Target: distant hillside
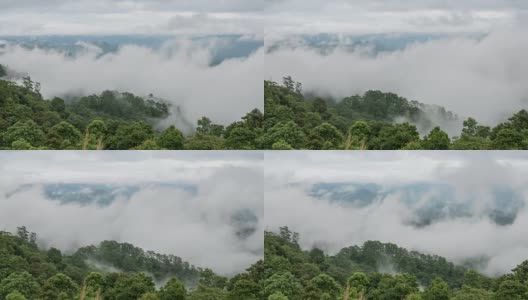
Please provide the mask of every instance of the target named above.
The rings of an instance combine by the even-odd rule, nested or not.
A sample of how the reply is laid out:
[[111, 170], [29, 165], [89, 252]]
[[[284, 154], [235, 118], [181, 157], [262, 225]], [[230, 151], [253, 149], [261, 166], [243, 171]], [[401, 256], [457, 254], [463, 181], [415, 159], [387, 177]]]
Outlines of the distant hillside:
[[53, 50], [64, 53], [68, 56], [74, 56], [85, 51], [87, 47], [97, 47], [99, 56], [117, 52], [122, 46], [139, 46], [157, 50], [169, 43], [173, 41], [175, 45], [180, 41], [190, 41], [198, 46], [210, 47], [211, 55], [211, 60], [210, 65], [217, 65], [228, 59], [247, 57], [265, 44], [262, 40], [247, 38], [241, 35], [213, 35], [186, 37], [180, 37], [169, 35], [118, 35], [102, 36], [80, 35], [67, 35], [63, 36], [53, 35], [47, 36], [0, 36], [0, 50], [2, 46], [1, 41], [5, 41], [13, 45], [17, 45], [28, 49], [39, 48], [47, 50]]
[[[189, 184], [163, 183], [155, 182], [157, 183], [133, 184], [115, 184], [111, 183], [107, 184], [71, 183], [51, 183], [39, 184], [42, 188], [43, 196], [50, 200], [57, 201], [62, 204], [76, 203], [82, 205], [92, 205], [105, 206], [110, 204], [117, 199], [124, 199], [128, 200], [142, 188], [146, 186], [151, 187], [183, 190], [193, 194], [197, 194], [197, 186]], [[35, 187], [35, 184], [23, 184], [12, 190], [6, 192], [6, 197], [10, 197], [18, 193]]]
[[146, 251], [131, 244], [112, 241], [104, 241], [96, 246], [90, 246], [79, 248], [76, 252], [72, 254], [72, 259], [76, 261], [81, 261], [89, 265], [93, 261], [93, 267], [97, 268], [99, 267], [104, 269], [105, 266], [110, 269], [115, 269], [125, 273], [136, 272], [143, 272], [152, 276], [155, 281], [161, 281], [174, 276], [187, 285], [191, 287], [196, 285], [200, 277], [201, 269], [197, 268], [178, 257], [173, 255], [164, 255], [150, 251]]
[[[498, 225], [512, 225], [520, 211], [525, 207], [522, 193], [507, 185], [499, 185], [483, 187], [482, 190], [489, 191], [490, 199], [483, 204], [479, 197], [472, 198], [473, 195], [459, 196], [454, 186], [446, 184], [435, 184], [423, 182], [386, 187], [375, 184], [363, 184], [347, 182], [321, 182], [313, 185], [309, 192], [312, 197], [319, 198], [357, 208], [361, 208], [387, 201], [397, 201], [408, 209], [407, 222], [411, 225], [419, 227], [427, 226], [441, 220], [473, 217], [486, 218]], [[475, 207], [480, 207], [482, 215], [474, 216]], [[426, 197], [429, 201], [423, 202]]]
[[291, 36], [287, 39], [276, 41], [267, 46], [269, 52], [278, 51], [282, 49], [293, 49], [298, 47], [302, 47], [306, 49], [310, 49], [317, 50], [324, 54], [329, 53], [338, 49], [344, 50], [352, 52], [361, 49], [368, 49], [371, 55], [376, 55], [380, 53], [398, 51], [405, 49], [405, 48], [418, 43], [423, 43], [434, 40], [445, 38], [446, 34], [414, 33], [386, 34], [345, 34], [320, 33], [316, 34], [307, 34]]

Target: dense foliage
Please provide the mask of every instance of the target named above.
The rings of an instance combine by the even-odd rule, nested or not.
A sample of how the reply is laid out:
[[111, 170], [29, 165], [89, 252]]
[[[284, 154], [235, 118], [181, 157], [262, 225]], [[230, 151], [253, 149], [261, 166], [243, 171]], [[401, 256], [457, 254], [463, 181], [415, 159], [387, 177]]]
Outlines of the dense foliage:
[[365, 300], [479, 300], [528, 299], [528, 261], [523, 262], [508, 274], [495, 278], [490, 278], [468, 268], [457, 266], [441, 257], [422, 254], [414, 251], [408, 251], [393, 244], [369, 241], [363, 245], [344, 248], [335, 255], [328, 255], [318, 248], [303, 250], [299, 245], [299, 234], [290, 231], [287, 227], [281, 227], [279, 233], [265, 232], [265, 281], [264, 293], [267, 299], [296, 300], [352, 300], [356, 299]]
[[261, 299], [263, 271], [263, 261], [257, 262], [246, 271], [229, 279], [215, 274], [212, 270], [197, 268], [172, 255], [163, 255], [150, 251], [146, 252], [130, 244], [104, 240], [100, 245], [84, 247], [69, 255], [64, 254], [56, 248], [42, 249], [38, 248], [36, 234], [28, 232], [25, 227], [19, 227], [16, 235], [6, 232], [0, 232], [0, 300], [92, 300], [97, 299], [114, 300], [253, 300]]
[[3, 77], [7, 75], [7, 71], [5, 69], [1, 64], [0, 67], [0, 77]]
[[[263, 142], [266, 149], [286, 150], [291, 149], [345, 149], [396, 150], [400, 149], [419, 150], [446, 150], [450, 149], [465, 150], [496, 149], [528, 149], [528, 111], [522, 110], [515, 114], [507, 121], [492, 128], [480, 125], [473, 117], [463, 121], [463, 129], [459, 136], [451, 137], [439, 126], [443, 124], [453, 126], [457, 121], [457, 116], [441, 107], [422, 104], [416, 101], [410, 101], [395, 94], [376, 91], [368, 91], [362, 96], [356, 95], [336, 101], [303, 95], [301, 84], [293, 81], [290, 77], [284, 77], [283, 86], [269, 80], [264, 82], [265, 109]], [[421, 138], [419, 132], [429, 132]]]
[[[99, 95], [81, 96], [65, 100], [57, 97], [50, 100], [43, 99], [40, 93], [40, 85], [25, 76], [23, 86], [7, 80], [0, 80], [0, 149], [24, 150], [29, 149], [100, 149], [119, 150], [131, 149], [148, 150], [169, 149], [173, 150], [188, 149], [258, 149], [261, 145], [263, 114], [257, 109], [246, 114], [242, 119], [227, 126], [215, 124], [205, 116], [199, 120], [193, 134], [185, 137], [181, 130], [173, 126], [160, 130], [158, 125], [161, 121], [168, 122], [167, 117], [171, 114], [170, 105], [152, 97], [145, 99], [129, 93], [120, 93], [113, 91], [105, 91]], [[186, 125], [187, 121], [179, 114], [180, 121]], [[176, 115], [180, 112], [176, 108]]]

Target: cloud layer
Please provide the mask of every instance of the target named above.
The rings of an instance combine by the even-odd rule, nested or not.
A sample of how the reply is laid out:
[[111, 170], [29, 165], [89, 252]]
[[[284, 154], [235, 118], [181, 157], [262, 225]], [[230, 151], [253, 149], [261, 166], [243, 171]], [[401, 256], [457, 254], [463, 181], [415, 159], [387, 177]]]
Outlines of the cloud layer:
[[[235, 0], [220, 1], [208, 0], [199, 0], [195, 1], [185, 0], [172, 1], [152, 0], [79, 0], [75, 1], [57, 0], [46, 1], [30, 0], [7, 0], [0, 3], [0, 35], [29, 35], [64, 34], [147, 34], [193, 34], [262, 33], [262, 19], [258, 13], [264, 7], [264, 0], [247, 1]], [[173, 26], [175, 19], [180, 19], [182, 24], [194, 24], [194, 26]], [[194, 22], [196, 14], [203, 17], [199, 23]]]
[[449, 1], [434, 0], [412, 1], [380, 0], [371, 1], [359, 0], [334, 0], [330, 1], [318, 0], [270, 0], [265, 9], [267, 20], [266, 33], [271, 36], [295, 33], [304, 33], [308, 34], [328, 32], [335, 33], [369, 33], [392, 32], [466, 32], [485, 31], [498, 27], [507, 26], [520, 21], [528, 8], [525, 2], [512, 0], [507, 1], [497, 0], [471, 1]]
[[[17, 226], [25, 225], [29, 229], [38, 233], [40, 243], [68, 250], [109, 239], [132, 243], [147, 250], [176, 255], [198, 267], [207, 267], [226, 275], [240, 272], [262, 257], [263, 240], [262, 155], [249, 153], [211, 153], [207, 155], [182, 152], [175, 154], [144, 152], [117, 154], [85, 155], [78, 152], [49, 152], [39, 155], [27, 153], [8, 152], [0, 156], [2, 174], [0, 181], [3, 193], [0, 197], [0, 229], [14, 231]], [[47, 182], [66, 182], [83, 183], [105, 182], [109, 184], [142, 184], [140, 190], [128, 199], [124, 197], [117, 199], [107, 206], [73, 203], [65, 204], [45, 198], [42, 185]], [[197, 193], [167, 186], [148, 184], [150, 182], [158, 182], [179, 184], [186, 183], [196, 185]], [[14, 190], [24, 183], [34, 183], [33, 187], [8, 195], [4, 192]], [[255, 230], [248, 236], [240, 237], [240, 229]], [[240, 221], [240, 215], [248, 216], [246, 223]]]
[[[324, 154], [312, 161], [313, 154], [296, 154], [296, 159], [286, 153], [268, 153], [266, 157], [265, 184], [265, 215], [267, 229], [275, 230], [280, 226], [289, 226], [292, 230], [300, 233], [303, 247], [308, 248], [317, 245], [333, 253], [346, 246], [362, 243], [367, 240], [378, 240], [395, 243], [406, 248], [444, 256], [456, 262], [462, 262], [467, 259], [484, 257], [489, 259], [488, 264], [482, 271], [491, 275], [504, 274], [527, 258], [528, 242], [525, 238], [528, 221], [528, 211], [521, 207], [513, 224], [501, 226], [493, 222], [485, 212], [493, 200], [492, 187], [498, 185], [507, 186], [519, 194], [526, 207], [528, 192], [524, 178], [528, 172], [527, 156], [523, 154], [507, 153], [463, 153], [459, 152], [442, 154], [427, 152], [370, 153], [366, 154], [335, 152]], [[426, 182], [453, 186], [457, 190], [451, 202], [470, 206], [471, 214], [463, 217], [444, 218], [424, 227], [410, 225], [408, 221], [414, 213], [405, 202], [404, 194], [393, 194], [383, 200], [362, 208], [311, 196], [308, 191], [314, 182], [356, 182], [381, 184], [387, 188], [402, 183]], [[413, 207], [418, 208], [434, 204], [431, 195], [425, 194]]]
[[227, 59], [215, 66], [211, 66], [213, 52], [223, 40], [211, 39], [206, 42], [195, 42], [185, 39], [167, 41], [160, 49], [151, 49], [146, 47], [133, 45], [124, 45], [117, 52], [100, 55], [101, 51], [95, 45], [88, 45], [85, 50], [72, 57], [61, 51], [37, 48], [29, 49], [10, 44], [0, 52], [0, 62], [17, 71], [29, 74], [33, 80], [42, 83], [42, 92], [45, 97], [61, 96], [70, 93], [92, 94], [107, 90], [128, 91], [143, 97], [151, 93], [158, 97], [163, 98], [178, 106], [185, 116], [193, 122], [206, 115], [216, 122], [226, 124], [236, 121], [241, 117], [254, 108], [263, 109], [262, 92], [263, 49], [259, 49], [248, 57]]

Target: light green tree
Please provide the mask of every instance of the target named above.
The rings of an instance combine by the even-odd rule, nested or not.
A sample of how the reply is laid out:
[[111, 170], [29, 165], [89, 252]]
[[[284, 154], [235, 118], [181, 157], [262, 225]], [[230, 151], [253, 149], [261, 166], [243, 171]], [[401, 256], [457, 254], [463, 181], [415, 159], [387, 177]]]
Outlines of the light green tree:
[[495, 294], [495, 300], [504, 299], [513, 300], [517, 300], [526, 299], [527, 295], [528, 289], [525, 284], [515, 280], [505, 280], [500, 284], [499, 288]]
[[465, 285], [462, 288], [455, 291], [451, 300], [494, 300], [494, 293], [490, 291], [483, 289], [473, 288]]
[[305, 142], [305, 135], [303, 131], [294, 121], [289, 121], [284, 123], [280, 122], [276, 124], [271, 128], [267, 131], [263, 138], [266, 148], [270, 149], [273, 144], [279, 141], [283, 141], [291, 146], [296, 149], [302, 148]]
[[369, 284], [369, 280], [366, 274], [362, 272], [356, 272], [351, 276], [349, 277], [347, 282], [349, 289], [349, 296], [352, 298], [357, 298], [361, 295], [366, 295], [367, 288]]
[[81, 140], [81, 134], [79, 130], [69, 123], [65, 121], [62, 121], [51, 128], [48, 133], [48, 145], [53, 149], [61, 150], [68, 149], [73, 149], [77, 148]]
[[233, 288], [230, 292], [230, 298], [233, 300], [256, 300], [260, 299], [261, 288], [259, 284], [251, 280], [245, 279], [240, 279], [235, 282]]
[[162, 148], [157, 144], [156, 140], [152, 139], [148, 139], [141, 143], [142, 144], [131, 149], [136, 150], [162, 150]]
[[255, 141], [257, 137], [256, 132], [250, 128], [246, 127], [238, 126], [230, 130], [225, 143], [229, 149], [252, 150], [256, 149], [256, 145]]
[[103, 275], [101, 273], [97, 272], [90, 272], [86, 277], [84, 281], [84, 285], [86, 290], [86, 294], [89, 296], [93, 297], [99, 294], [100, 295], [105, 283], [105, 279]]
[[271, 295], [266, 299], [270, 300], [292, 300], [290, 299], [286, 296], [280, 292], [277, 292]]
[[271, 276], [265, 280], [264, 285], [264, 293], [266, 297], [268, 297], [278, 292], [282, 293], [286, 297], [291, 300], [301, 299], [302, 293], [302, 286], [298, 280], [289, 272], [282, 272], [280, 273], [276, 273]]
[[44, 133], [38, 125], [32, 120], [28, 120], [24, 121], [19, 121], [7, 129], [4, 135], [4, 140], [6, 144], [10, 145], [14, 142], [18, 140], [24, 140], [33, 146], [37, 147], [44, 145], [46, 141], [46, 137]]
[[304, 290], [303, 299], [308, 300], [332, 299], [336, 299], [340, 294], [340, 287], [338, 283], [331, 277], [326, 274], [320, 274], [310, 280]]
[[9, 293], [17, 292], [21, 294], [26, 298], [33, 299], [37, 297], [40, 288], [37, 282], [30, 273], [24, 271], [10, 274], [7, 278], [3, 279], [0, 283], [0, 299], [4, 299]]
[[11, 293], [5, 297], [5, 300], [29, 300], [25, 296], [17, 291]]
[[368, 124], [366, 122], [362, 121], [357, 121], [350, 127], [349, 132], [349, 136], [351, 145], [355, 147], [361, 147], [365, 145], [370, 134], [370, 128]]
[[440, 127], [435, 127], [424, 140], [423, 143], [425, 149], [428, 150], [448, 150], [450, 146], [450, 140], [448, 134], [441, 130]]
[[422, 298], [421, 294], [416, 292], [417, 293], [412, 293], [406, 296], [404, 300], [422, 300]]
[[294, 150], [294, 148], [289, 144], [285, 141], [284, 140], [280, 140], [272, 144], [272, 150]]
[[314, 128], [310, 132], [308, 138], [309, 148], [315, 150], [339, 149], [343, 142], [343, 136], [341, 132], [334, 126], [330, 124], [325, 122]]
[[184, 145], [184, 137], [181, 131], [175, 128], [175, 126], [171, 126], [164, 130], [164, 131], [159, 137], [157, 141], [157, 144], [163, 148], [171, 150], [179, 150], [183, 149]]
[[138, 299], [141, 300], [160, 300], [157, 293], [155, 292], [148, 292], [144, 294]]
[[41, 295], [40, 298], [44, 300], [67, 300], [74, 299], [78, 296], [79, 288], [77, 284], [69, 277], [61, 273], [59, 273], [47, 279], [42, 287]]
[[227, 291], [225, 289], [214, 287], [206, 287], [199, 285], [198, 288], [191, 292], [187, 298], [185, 299], [190, 300], [228, 300], [229, 295]]
[[502, 128], [497, 134], [495, 138], [492, 143], [494, 149], [503, 150], [519, 150], [523, 148], [523, 141], [524, 137], [521, 132], [508, 128]]
[[159, 294], [159, 299], [162, 300], [184, 300], [186, 295], [186, 291], [184, 286], [179, 280], [175, 278], [171, 278], [165, 285], [165, 286], [160, 289]]
[[448, 285], [440, 278], [438, 277], [437, 276], [425, 290], [423, 294], [423, 299], [426, 300], [449, 300], [450, 296], [450, 290]]

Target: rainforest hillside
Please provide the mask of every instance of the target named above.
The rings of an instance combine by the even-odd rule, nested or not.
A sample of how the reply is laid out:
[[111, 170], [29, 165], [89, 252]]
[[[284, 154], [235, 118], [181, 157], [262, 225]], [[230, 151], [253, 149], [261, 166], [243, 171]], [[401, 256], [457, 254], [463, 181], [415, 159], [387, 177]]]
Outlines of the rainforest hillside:
[[523, 262], [508, 274], [495, 278], [488, 277], [470, 268], [456, 265], [439, 256], [429, 255], [403, 249], [393, 244], [376, 241], [369, 241], [360, 246], [343, 247], [336, 255], [329, 255], [317, 248], [302, 250], [299, 244], [299, 235], [283, 226], [278, 234], [270, 232], [265, 232], [265, 267], [264, 294], [268, 299], [311, 300], [330, 299], [359, 300], [421, 300], [473, 300], [528, 299], [528, 260]]
[[186, 299], [201, 300], [236, 300], [259, 299], [262, 288], [263, 265], [262, 261], [257, 262], [243, 273], [228, 278], [215, 274], [212, 270], [194, 267], [175, 255], [165, 255], [141, 249], [130, 244], [104, 240], [100, 245], [83, 247], [70, 254], [66, 254], [53, 247], [46, 249], [39, 248], [39, 242], [36, 234], [28, 231], [25, 227], [19, 227], [16, 234], [0, 231], [0, 299], [13, 300], [90, 300], [94, 299], [117, 300], [182, 300]]
[[[72, 96], [66, 100], [61, 98], [43, 99], [40, 93], [40, 84], [32, 81], [30, 77], [25, 77], [22, 86], [7, 80], [0, 80], [0, 149], [26, 150], [31, 149], [98, 149], [119, 150], [134, 149], [147, 150], [168, 149], [172, 150], [189, 149], [259, 149], [262, 132], [263, 114], [257, 109], [246, 114], [242, 119], [227, 126], [215, 124], [207, 117], [203, 117], [194, 125], [185, 119], [177, 107], [173, 108], [162, 100], [153, 97], [142, 98], [132, 94], [113, 91], [105, 91], [99, 95], [81, 96]], [[169, 115], [179, 121], [180, 129], [173, 125], [167, 127], [160, 125], [170, 123]], [[186, 136], [181, 131], [192, 131], [192, 135]], [[1, 77], [4, 69], [0, 68]]]
[[[463, 121], [463, 129], [459, 135], [450, 137], [442, 126], [453, 126], [458, 120], [457, 115], [446, 110], [442, 107], [423, 104], [416, 101], [410, 101], [395, 94], [378, 91], [368, 91], [364, 94], [347, 97], [338, 101], [302, 94], [302, 83], [293, 81], [291, 77], [285, 77], [282, 85], [269, 81], [264, 81], [264, 94], [265, 108], [263, 144], [266, 149], [347, 149], [390, 150], [406, 149], [413, 150], [441, 150], [528, 149], [528, 112], [524, 109], [515, 114], [507, 121], [492, 128], [480, 125], [473, 117]], [[427, 132], [422, 137], [419, 132]]]

